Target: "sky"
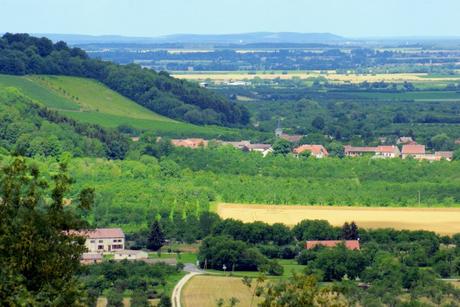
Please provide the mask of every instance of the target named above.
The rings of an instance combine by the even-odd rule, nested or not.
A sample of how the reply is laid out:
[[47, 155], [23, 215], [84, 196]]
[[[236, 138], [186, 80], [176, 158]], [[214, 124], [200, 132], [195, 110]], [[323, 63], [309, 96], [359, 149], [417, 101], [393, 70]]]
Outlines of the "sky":
[[200, 34], [222, 34], [266, 31], [271, 32], [327, 32], [348, 37], [439, 36], [460, 36], [460, 0], [454, 0], [0, 0], [0, 32], [56, 33], [66, 34], [115, 35], [150, 37], [171, 34], [187, 33]]

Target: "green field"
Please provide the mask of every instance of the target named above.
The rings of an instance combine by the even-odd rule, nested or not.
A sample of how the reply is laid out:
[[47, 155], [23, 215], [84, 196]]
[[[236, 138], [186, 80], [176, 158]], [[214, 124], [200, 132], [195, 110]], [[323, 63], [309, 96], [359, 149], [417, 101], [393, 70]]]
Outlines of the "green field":
[[47, 107], [58, 111], [67, 116], [79, 121], [111, 128], [115, 128], [121, 125], [129, 125], [138, 129], [154, 131], [161, 134], [172, 134], [178, 136], [186, 136], [195, 135], [213, 137], [235, 133], [234, 129], [210, 126], [198, 126], [173, 120], [155, 113], [143, 107], [131, 100], [113, 91], [104, 85], [94, 80], [76, 77], [60, 76], [22, 76], [0, 75], [0, 88], [9, 87], [16, 87], [24, 94], [36, 102]]

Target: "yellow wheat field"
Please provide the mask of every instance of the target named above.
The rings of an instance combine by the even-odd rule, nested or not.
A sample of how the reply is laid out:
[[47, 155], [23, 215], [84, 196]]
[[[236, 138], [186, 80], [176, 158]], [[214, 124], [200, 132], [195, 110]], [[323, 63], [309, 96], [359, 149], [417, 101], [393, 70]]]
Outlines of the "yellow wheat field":
[[284, 74], [279, 72], [271, 73], [265, 73], [249, 74], [246, 72], [220, 72], [198, 73], [193, 73], [175, 74], [174, 77], [189, 80], [193, 80], [197, 81], [202, 80], [211, 80], [218, 83], [247, 80], [251, 80], [257, 77], [266, 80], [271, 80], [279, 78], [285, 80], [295, 78], [306, 79], [314, 77], [325, 77], [329, 82], [342, 83], [360, 83], [365, 81], [372, 82], [379, 82], [383, 81], [400, 83], [405, 81], [410, 82], [450, 81], [458, 81], [458, 78], [451, 78], [447, 77], [443, 78], [430, 78], [424, 73], [403, 73], [381, 74], [338, 74], [334, 72], [330, 72], [326, 74], [322, 74], [316, 71], [300, 72], [291, 71]]
[[221, 203], [216, 206], [217, 213], [223, 218], [232, 218], [245, 222], [262, 221], [270, 224], [277, 223], [282, 223], [292, 226], [305, 219], [320, 219], [329, 221], [333, 226], [341, 226], [345, 222], [355, 221], [359, 227], [368, 228], [385, 228], [389, 227], [397, 229], [418, 230], [427, 230], [436, 232], [440, 234], [450, 235], [456, 233], [460, 233], [460, 208], [389, 208], [357, 207], [344, 207], [334, 206], [330, 207], [314, 206], [258, 205], [232, 204]]
[[[251, 298], [252, 294], [250, 289], [242, 283], [242, 279], [234, 277], [213, 276], [203, 275], [197, 275], [187, 282], [182, 290], [181, 297], [182, 305], [186, 307], [213, 307], [217, 306], [217, 300], [221, 298], [225, 300], [224, 306], [229, 306], [229, 299], [233, 297], [237, 298], [240, 302], [236, 306], [250, 306]], [[260, 299], [255, 296], [253, 306], [256, 306]]]

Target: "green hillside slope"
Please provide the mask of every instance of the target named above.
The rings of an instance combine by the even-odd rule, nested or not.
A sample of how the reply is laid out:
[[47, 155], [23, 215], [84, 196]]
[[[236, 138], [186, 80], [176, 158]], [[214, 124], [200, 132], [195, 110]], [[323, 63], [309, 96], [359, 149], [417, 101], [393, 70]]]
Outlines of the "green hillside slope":
[[65, 115], [81, 122], [96, 124], [106, 127], [115, 128], [121, 125], [128, 125], [138, 129], [152, 131], [159, 134], [174, 136], [192, 136], [215, 137], [221, 135], [235, 135], [237, 131], [229, 128], [209, 126], [198, 126], [187, 123], [179, 122], [157, 114], [143, 107], [129, 99], [119, 94], [97, 81], [78, 77], [56, 76], [22, 76], [0, 75], [0, 88], [13, 87], [19, 89], [22, 93], [36, 102], [51, 109], [56, 110]]
[[214, 125], [232, 127], [245, 127], [249, 122], [250, 115], [246, 108], [230, 101], [223, 96], [203, 88], [197, 84], [173, 78], [166, 72], [156, 72], [137, 65], [121, 65], [97, 59], [92, 59], [82, 49], [69, 47], [63, 42], [53, 43], [50, 39], [33, 37], [27, 34], [15, 34], [7, 33], [0, 38], [0, 73], [11, 75], [46, 75], [82, 77], [97, 80], [118, 93], [131, 99], [138, 104], [152, 111], [167, 117], [194, 124], [203, 125]]

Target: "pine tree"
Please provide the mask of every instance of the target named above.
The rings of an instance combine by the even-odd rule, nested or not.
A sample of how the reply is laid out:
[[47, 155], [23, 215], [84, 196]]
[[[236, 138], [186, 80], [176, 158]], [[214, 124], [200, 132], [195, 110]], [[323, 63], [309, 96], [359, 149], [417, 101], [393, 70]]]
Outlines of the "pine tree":
[[359, 236], [358, 227], [355, 222], [351, 222], [350, 227], [350, 238], [351, 240], [355, 240], [359, 239]]
[[156, 251], [160, 249], [163, 245], [165, 241], [165, 239], [163, 231], [161, 225], [156, 219], [152, 224], [150, 228], [150, 232], [149, 235], [147, 242], [147, 248], [151, 250]]

